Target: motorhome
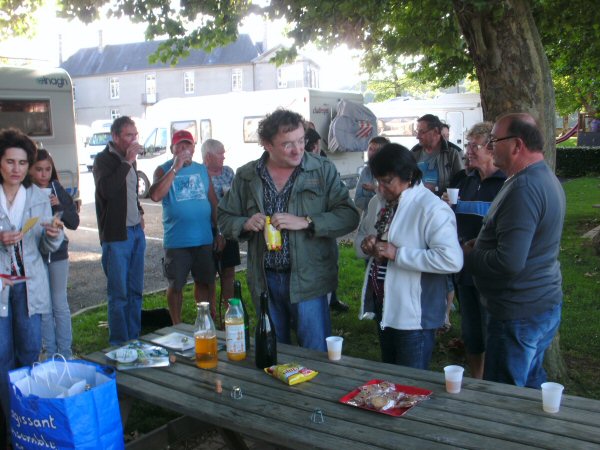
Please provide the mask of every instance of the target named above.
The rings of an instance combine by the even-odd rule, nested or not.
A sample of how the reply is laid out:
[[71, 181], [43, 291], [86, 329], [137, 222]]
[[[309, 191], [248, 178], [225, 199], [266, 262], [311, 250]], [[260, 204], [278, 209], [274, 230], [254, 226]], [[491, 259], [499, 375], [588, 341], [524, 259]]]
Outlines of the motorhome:
[[364, 163], [363, 151], [349, 152], [338, 151], [330, 152], [327, 144], [330, 123], [337, 113], [338, 102], [343, 99], [363, 104], [363, 96], [357, 93], [326, 91], [302, 88], [254, 91], [184, 98], [171, 98], [160, 101], [147, 109], [146, 121], [155, 125], [145, 141], [145, 154], [138, 159], [137, 165], [139, 176], [141, 197], [145, 195], [155, 168], [172, 157], [169, 147], [171, 135], [176, 131], [183, 129], [190, 131], [195, 138], [197, 143], [194, 160], [201, 162], [202, 158], [200, 150], [201, 145], [206, 139], [213, 138], [223, 142], [227, 152], [225, 164], [231, 167], [235, 170], [244, 164], [260, 157], [263, 151], [259, 144], [257, 131], [258, 123], [269, 113], [280, 107], [298, 112], [307, 120], [313, 122], [322, 139], [322, 147], [335, 164], [343, 179], [351, 188], [356, 181], [358, 172]]
[[79, 197], [79, 181], [78, 158], [73, 101], [73, 88], [71, 79], [68, 73], [61, 69], [47, 69], [23, 67], [0, 66], [0, 128], [14, 127], [19, 129], [35, 141], [39, 148], [44, 148], [50, 152], [53, 158], [61, 183], [76, 201]]
[[421, 100], [402, 97], [381, 102], [367, 104], [367, 107], [377, 116], [378, 130], [379, 134], [387, 137], [393, 142], [399, 143], [410, 149], [418, 143], [416, 136], [416, 122], [418, 117], [427, 114], [434, 114], [450, 126], [450, 135], [449, 140], [464, 150], [466, 143], [466, 135], [468, 131], [474, 124], [483, 120], [483, 113], [479, 93], [458, 93], [456, 94], [443, 94], [432, 99], [425, 99]]

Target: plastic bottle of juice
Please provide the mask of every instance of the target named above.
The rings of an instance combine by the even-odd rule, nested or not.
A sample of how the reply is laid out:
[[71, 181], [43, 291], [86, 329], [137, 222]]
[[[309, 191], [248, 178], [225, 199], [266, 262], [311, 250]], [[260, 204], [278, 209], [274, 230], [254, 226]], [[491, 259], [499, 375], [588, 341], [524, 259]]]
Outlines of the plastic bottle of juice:
[[233, 298], [229, 300], [229, 307], [226, 313], [225, 318], [226, 344], [227, 355], [229, 360], [235, 361], [239, 361], [246, 358], [245, 333], [244, 317], [242, 308], [241, 308], [239, 299]]
[[198, 312], [195, 324], [195, 330], [194, 334], [195, 344], [196, 363], [199, 368], [208, 369], [217, 367], [218, 361], [217, 339], [215, 326], [209, 312], [209, 302], [201, 302], [198, 306]]
[[269, 251], [280, 251], [282, 247], [282, 241], [281, 232], [272, 225], [270, 216], [266, 216], [266, 221], [264, 229], [264, 235], [266, 244]]

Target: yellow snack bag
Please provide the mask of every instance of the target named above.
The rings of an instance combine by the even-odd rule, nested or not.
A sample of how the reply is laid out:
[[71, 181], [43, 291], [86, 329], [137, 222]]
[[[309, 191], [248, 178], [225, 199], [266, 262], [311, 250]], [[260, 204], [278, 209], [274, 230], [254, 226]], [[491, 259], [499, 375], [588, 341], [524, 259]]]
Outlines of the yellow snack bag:
[[296, 363], [287, 363], [289, 364], [276, 365], [265, 368], [264, 371], [268, 374], [280, 380], [289, 385], [293, 385], [307, 381], [308, 381], [315, 377], [318, 373], [317, 371], [303, 367], [303, 366]]

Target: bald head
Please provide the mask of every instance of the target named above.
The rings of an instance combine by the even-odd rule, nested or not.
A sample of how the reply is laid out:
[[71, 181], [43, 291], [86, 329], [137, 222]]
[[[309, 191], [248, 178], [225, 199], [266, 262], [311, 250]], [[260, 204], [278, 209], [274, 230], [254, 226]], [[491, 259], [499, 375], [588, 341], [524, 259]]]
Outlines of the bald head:
[[535, 152], [542, 152], [543, 154], [544, 144], [543, 137], [536, 119], [530, 113], [511, 113], [500, 116], [496, 122], [496, 125], [506, 130], [506, 134], [521, 139], [528, 151]]

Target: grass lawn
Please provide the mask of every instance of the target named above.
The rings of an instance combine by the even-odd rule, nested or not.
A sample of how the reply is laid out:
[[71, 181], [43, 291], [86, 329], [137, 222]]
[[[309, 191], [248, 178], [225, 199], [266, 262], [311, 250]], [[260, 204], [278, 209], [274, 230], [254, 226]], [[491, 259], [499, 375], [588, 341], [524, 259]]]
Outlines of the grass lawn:
[[[561, 351], [568, 368], [568, 379], [558, 380], [566, 385], [565, 393], [592, 398], [600, 399], [600, 382], [597, 374], [600, 366], [600, 261], [591, 246], [591, 241], [581, 237], [585, 233], [600, 224], [600, 210], [591, 207], [595, 204], [600, 204], [600, 178], [591, 177], [572, 180], [564, 184], [567, 197], [567, 213], [563, 234], [560, 258], [563, 276], [564, 304], [560, 338]], [[345, 336], [344, 354], [379, 361], [379, 345], [374, 321], [361, 321], [357, 319], [365, 267], [364, 262], [355, 258], [352, 242], [340, 242], [340, 285], [337, 296], [351, 306], [348, 313], [332, 313], [333, 333]], [[102, 306], [73, 318], [74, 349], [77, 354], [83, 354], [107, 347], [108, 333], [104, 325], [106, 320], [106, 307]], [[444, 365], [451, 363], [465, 365], [463, 350], [452, 345], [460, 335], [460, 319], [457, 312], [451, 314], [453, 329], [439, 338], [429, 370], [440, 371]], [[138, 430], [145, 433], [175, 416], [151, 406], [141, 404], [133, 410], [127, 431]], [[191, 285], [184, 290], [184, 322], [193, 323], [196, 318]], [[166, 307], [165, 293], [145, 295], [144, 309]], [[243, 295], [246, 300], [250, 299], [244, 273], [240, 272], [236, 277], [242, 281]], [[251, 319], [251, 330], [254, 329], [256, 315], [251, 301], [246, 301]]]

